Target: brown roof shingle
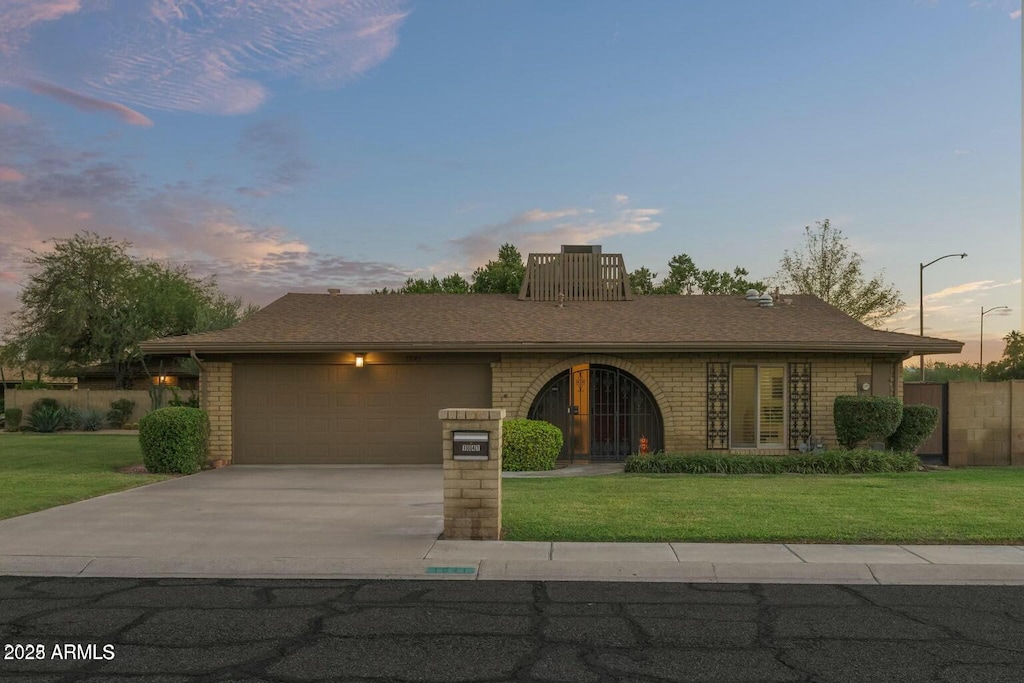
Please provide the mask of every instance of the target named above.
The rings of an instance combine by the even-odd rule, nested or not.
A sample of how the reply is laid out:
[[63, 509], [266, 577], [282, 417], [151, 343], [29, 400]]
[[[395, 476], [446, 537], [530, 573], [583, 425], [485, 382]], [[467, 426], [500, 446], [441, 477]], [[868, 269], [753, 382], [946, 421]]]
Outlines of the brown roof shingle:
[[769, 309], [738, 296], [638, 296], [632, 301], [568, 302], [562, 307], [550, 302], [519, 301], [515, 295], [343, 295], [294, 293], [283, 296], [234, 328], [199, 334], [153, 340], [142, 344], [145, 353], [230, 352], [263, 352], [425, 350], [470, 351], [591, 349], [644, 350], [760, 350], [855, 351], [901, 353], [958, 353], [962, 342], [873, 330], [813, 296], [788, 296]]

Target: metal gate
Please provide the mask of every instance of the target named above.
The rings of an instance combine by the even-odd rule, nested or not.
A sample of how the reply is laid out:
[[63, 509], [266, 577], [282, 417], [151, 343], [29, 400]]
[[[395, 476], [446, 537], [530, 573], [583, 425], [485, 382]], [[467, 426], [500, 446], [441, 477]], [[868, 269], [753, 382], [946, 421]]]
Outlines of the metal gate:
[[563, 460], [620, 461], [641, 450], [641, 439], [646, 439], [646, 449], [652, 453], [663, 449], [663, 422], [654, 398], [644, 385], [627, 372], [614, 367], [599, 365], [577, 365], [552, 379], [537, 396], [528, 414], [528, 418], [549, 421], [563, 432], [564, 442], [559, 458]]
[[904, 383], [903, 403], [907, 405], [924, 404], [933, 406], [939, 409], [939, 420], [935, 430], [929, 438], [920, 446], [916, 453], [925, 463], [948, 465], [948, 384], [942, 383]]

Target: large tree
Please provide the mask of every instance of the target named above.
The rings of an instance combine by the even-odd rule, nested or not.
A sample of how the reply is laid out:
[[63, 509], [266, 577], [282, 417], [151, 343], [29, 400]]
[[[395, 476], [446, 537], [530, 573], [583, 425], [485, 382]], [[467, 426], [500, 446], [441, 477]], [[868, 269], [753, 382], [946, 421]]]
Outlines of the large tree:
[[646, 267], [642, 267], [629, 274], [630, 289], [637, 294], [669, 295], [674, 294], [707, 294], [742, 295], [751, 289], [764, 291], [766, 287], [763, 281], [747, 279], [750, 273], [745, 269], [738, 266], [731, 271], [720, 271], [712, 269], [699, 269], [689, 255], [683, 253], [673, 257], [669, 262], [669, 273], [661, 282], [656, 284], [657, 273], [652, 272]]
[[525, 266], [520, 253], [516, 247], [507, 243], [499, 247], [498, 258], [474, 270], [471, 283], [458, 273], [454, 273], [442, 279], [432, 275], [431, 279], [419, 278], [408, 278], [403, 286], [394, 289], [384, 288], [380, 290], [374, 290], [374, 294], [439, 294], [500, 293], [518, 293], [525, 273]]
[[172, 266], [130, 255], [131, 245], [87, 232], [54, 241], [53, 251], [34, 254], [28, 261], [34, 270], [19, 295], [20, 306], [4, 334], [5, 356], [18, 362], [40, 364], [51, 376], [63, 376], [94, 364], [108, 364], [113, 371], [117, 388], [127, 387], [132, 366], [145, 365], [139, 342], [152, 338], [201, 332], [232, 326], [257, 309], [221, 294], [213, 278], [194, 279], [183, 266]]
[[495, 293], [518, 294], [525, 276], [525, 265], [518, 249], [510, 243], [504, 243], [499, 249], [497, 261], [491, 261], [474, 271], [472, 289], [473, 293]]
[[796, 249], [784, 251], [779, 270], [772, 279], [783, 291], [796, 294], [812, 294], [872, 327], [879, 327], [884, 320], [902, 310], [905, 304], [895, 286], [884, 281], [882, 271], [869, 279], [863, 274], [863, 258], [852, 250], [839, 229], [832, 226], [828, 218], [805, 228], [804, 242]]
[[417, 278], [408, 278], [403, 286], [395, 289], [384, 288], [380, 290], [374, 290], [374, 293], [383, 294], [467, 294], [472, 291], [470, 283], [458, 273], [454, 273], [442, 279], [432, 275], [431, 279]]
[[1024, 335], [1019, 331], [1015, 330], [1010, 332], [1003, 338], [1006, 343], [1002, 358], [998, 361], [986, 364], [984, 371], [984, 379], [990, 381], [1015, 380], [1024, 379]]

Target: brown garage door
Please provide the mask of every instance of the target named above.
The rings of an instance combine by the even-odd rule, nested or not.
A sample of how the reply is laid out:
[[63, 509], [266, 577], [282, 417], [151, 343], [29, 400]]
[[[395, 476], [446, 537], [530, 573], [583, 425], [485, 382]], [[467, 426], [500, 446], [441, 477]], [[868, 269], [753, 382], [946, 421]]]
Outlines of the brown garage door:
[[235, 364], [233, 388], [234, 405], [233, 428], [234, 462], [238, 464], [382, 464], [441, 463], [439, 409], [451, 407], [489, 407], [491, 399], [490, 364], [368, 365], [360, 369], [350, 365], [282, 364]]

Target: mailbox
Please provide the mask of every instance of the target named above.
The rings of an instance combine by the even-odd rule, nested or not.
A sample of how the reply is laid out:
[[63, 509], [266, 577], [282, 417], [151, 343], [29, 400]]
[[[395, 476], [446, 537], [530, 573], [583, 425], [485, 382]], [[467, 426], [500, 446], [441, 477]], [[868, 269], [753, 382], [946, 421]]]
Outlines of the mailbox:
[[453, 436], [453, 460], [489, 460], [489, 432], [481, 431], [454, 431]]

